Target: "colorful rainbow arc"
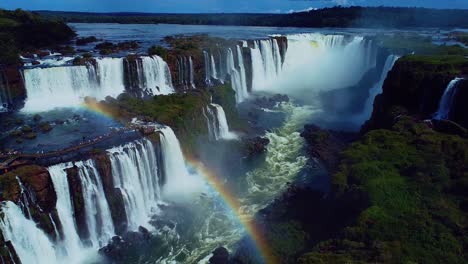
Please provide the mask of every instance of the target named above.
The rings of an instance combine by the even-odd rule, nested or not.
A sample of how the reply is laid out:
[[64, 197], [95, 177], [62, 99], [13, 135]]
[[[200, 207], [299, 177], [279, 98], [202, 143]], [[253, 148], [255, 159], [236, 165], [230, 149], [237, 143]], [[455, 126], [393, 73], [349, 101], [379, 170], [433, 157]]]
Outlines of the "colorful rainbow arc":
[[[201, 163], [193, 158], [189, 158], [185, 157], [187, 163], [194, 167], [207, 182], [212, 187], [218, 192], [224, 201], [231, 209], [246, 231], [255, 243], [256, 247], [266, 264], [278, 264], [279, 262], [273, 252], [260, 228], [256, 224], [252, 218], [243, 216], [240, 212], [240, 208], [241, 206], [237, 198], [232, 194], [212, 171]], [[83, 105], [84, 108], [108, 118], [114, 119], [113, 115], [100, 106], [99, 103], [93, 102], [88, 102]]]
[[244, 217], [240, 212], [240, 208], [241, 206], [238, 200], [225, 186], [219, 179], [214, 172], [205, 166], [200, 162], [192, 158], [186, 158], [186, 162], [195, 168], [205, 179], [220, 195], [224, 201], [231, 209], [244, 227], [246, 231], [254, 241], [257, 248], [266, 264], [278, 264], [279, 262], [273, 252], [260, 228], [256, 224], [254, 220], [250, 217]]

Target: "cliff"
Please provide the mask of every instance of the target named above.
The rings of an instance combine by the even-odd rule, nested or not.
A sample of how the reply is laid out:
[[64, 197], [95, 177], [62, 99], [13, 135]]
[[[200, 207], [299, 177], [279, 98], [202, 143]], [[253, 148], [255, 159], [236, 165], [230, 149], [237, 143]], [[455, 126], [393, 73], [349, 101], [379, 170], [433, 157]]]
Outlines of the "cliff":
[[[440, 100], [448, 84], [456, 77], [460, 77], [468, 73], [468, 60], [461, 56], [420, 56], [410, 55], [402, 58], [397, 61], [394, 67], [389, 73], [383, 87], [383, 93], [377, 96], [374, 103], [374, 108], [371, 119], [363, 126], [363, 131], [367, 131], [378, 128], [389, 128], [395, 123], [395, 118], [402, 114], [412, 115], [422, 119], [431, 119], [432, 115], [437, 111]], [[468, 127], [465, 117], [466, 109], [464, 105], [458, 103], [454, 113], [458, 122], [463, 126]], [[457, 102], [468, 100], [466, 89], [460, 89], [461, 92], [457, 98]]]

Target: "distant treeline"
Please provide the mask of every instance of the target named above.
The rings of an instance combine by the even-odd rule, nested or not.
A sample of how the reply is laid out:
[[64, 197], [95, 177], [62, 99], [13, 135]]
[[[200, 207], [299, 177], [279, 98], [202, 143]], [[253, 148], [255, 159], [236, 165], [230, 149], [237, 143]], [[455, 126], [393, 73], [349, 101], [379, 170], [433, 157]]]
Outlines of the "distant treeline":
[[305, 12], [286, 14], [230, 14], [226, 13], [216, 14], [162, 14], [140, 13], [100, 13], [66, 12], [37, 11], [42, 15], [50, 19], [61, 19], [66, 22], [89, 23], [120, 23], [155, 24], [159, 23], [176, 24], [211, 25], [269, 26], [280, 27], [385, 27], [398, 28], [421, 27], [437, 27], [441, 28], [456, 27], [468, 27], [468, 10], [448, 10], [417, 8], [379, 7], [341, 7], [337, 7], [314, 10]]

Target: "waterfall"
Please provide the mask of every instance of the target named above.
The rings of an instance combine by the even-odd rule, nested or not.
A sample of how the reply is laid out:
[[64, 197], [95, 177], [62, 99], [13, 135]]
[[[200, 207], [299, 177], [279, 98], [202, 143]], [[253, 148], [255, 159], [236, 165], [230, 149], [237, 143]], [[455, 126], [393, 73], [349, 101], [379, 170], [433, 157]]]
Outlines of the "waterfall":
[[211, 74], [212, 78], [216, 79], [218, 78], [218, 74], [217, 73], [215, 60], [213, 55], [211, 53], [211, 59], [210, 57], [211, 63], [211, 71], [210, 71], [212, 75]]
[[195, 88], [194, 77], [194, 70], [193, 61], [191, 56], [189, 56], [189, 75], [190, 79], [189, 77], [190, 84], [192, 88]]
[[207, 120], [208, 132], [209, 130], [209, 136], [211, 140], [231, 139], [235, 139], [238, 137], [234, 133], [230, 132], [227, 120], [224, 109], [219, 105], [213, 103], [206, 107], [208, 115], [205, 114], [205, 110], [204, 113]]
[[211, 71], [211, 58], [207, 51], [203, 51], [204, 57], [205, 75], [205, 82], [207, 85], [211, 85], [212, 72]]
[[[96, 68], [93, 66], [77, 66], [27, 69], [24, 70], [25, 85], [27, 93], [27, 99], [25, 103], [24, 111], [34, 112], [51, 110], [58, 107], [71, 107], [80, 105], [86, 96], [91, 96], [99, 99], [103, 99], [107, 96], [111, 96], [115, 97], [124, 91], [123, 72], [123, 60], [111, 58], [96, 59]], [[47, 103], [44, 103], [44, 98], [47, 98]]]
[[141, 58], [142, 60], [142, 69], [139, 74], [142, 74], [143, 76], [144, 83], [139, 85], [142, 87], [149, 90], [154, 95], [167, 94], [174, 93], [174, 89], [172, 83], [172, 79], [171, 75], [170, 70], [167, 64], [161, 57], [157, 56], [146, 56]]
[[450, 82], [445, 90], [443, 95], [440, 101], [439, 106], [437, 111], [434, 115], [433, 118], [438, 120], [445, 119], [449, 119], [449, 115], [450, 113], [451, 107], [456, 96], [456, 89], [458, 85], [458, 83], [464, 78], [456, 78]]
[[387, 56], [387, 58], [384, 66], [379, 80], [369, 91], [369, 96], [366, 101], [364, 107], [363, 112], [354, 117], [356, 124], [361, 124], [368, 120], [372, 114], [375, 97], [383, 92], [383, 87], [386, 77], [393, 67], [395, 63], [399, 57], [394, 55]]
[[74, 215], [75, 214], [71, 198], [67, 176], [65, 169], [72, 167], [72, 163], [65, 163], [52, 166], [48, 168], [57, 197], [56, 209], [61, 223], [63, 234], [63, 250], [62, 254], [71, 258], [71, 259], [80, 257], [80, 252], [83, 248], [78, 233]]
[[125, 91], [124, 78], [124, 69], [123, 58], [97, 58], [96, 61], [97, 74], [99, 82], [99, 88], [101, 91], [101, 98], [107, 96], [111, 96], [116, 97], [121, 93]]
[[252, 90], [257, 91], [265, 91], [277, 93], [285, 93], [306, 100], [313, 100], [317, 93], [343, 88], [343, 82], [350, 86], [357, 84], [367, 72], [376, 66], [376, 51], [377, 47], [361, 36], [327, 35], [313, 33], [315, 34], [296, 34], [287, 36], [288, 46], [284, 56], [284, 61], [282, 65], [278, 58], [277, 45], [274, 40], [256, 40], [251, 48], [252, 68]]
[[154, 214], [157, 210], [157, 203], [160, 198], [159, 178], [158, 171], [158, 166], [155, 149], [152, 143], [147, 139], [143, 139], [138, 141], [132, 142], [125, 145], [113, 148], [108, 151], [111, 161], [113, 179], [116, 188], [120, 189], [123, 197], [127, 218], [128, 225], [130, 230], [136, 230], [140, 225], [144, 225], [148, 222], [150, 214]]
[[115, 233], [114, 227], [108, 203], [106, 199], [102, 183], [101, 178], [95, 166], [94, 161], [90, 160], [82, 162], [78, 162], [75, 164], [79, 170], [79, 175], [83, 193], [84, 206], [86, 222], [93, 248], [98, 248], [105, 245], [112, 237]]
[[6, 201], [2, 205], [1, 211], [2, 215], [0, 222], [0, 227], [5, 241], [11, 241], [12, 244], [21, 262], [25, 264], [28, 263], [49, 264], [60, 263], [57, 258], [54, 245], [43, 231], [39, 229], [34, 221], [25, 217], [20, 208], [14, 203], [10, 201]]
[[173, 130], [169, 127], [164, 127], [159, 129], [161, 136], [161, 148], [163, 160], [166, 183], [163, 188], [163, 192], [165, 197], [172, 200], [191, 200], [194, 193], [199, 193], [204, 187], [203, 181], [194, 175], [190, 174], [186, 167], [184, 158], [180, 144]]
[[230, 75], [231, 79], [231, 83], [232, 87], [236, 93], [236, 102], [242, 102], [247, 96], [246, 92], [247, 90], [247, 85], [244, 77], [243, 79], [240, 73], [236, 68], [234, 60], [234, 56], [232, 51], [229, 47], [227, 54], [226, 65], [227, 73]]
[[237, 52], [239, 69], [241, 85], [242, 85], [241, 88], [242, 88], [240, 93], [242, 96], [241, 100], [249, 96], [248, 95], [247, 80], [246, 73], [243, 56], [241, 47], [237, 45], [236, 48], [237, 48]]

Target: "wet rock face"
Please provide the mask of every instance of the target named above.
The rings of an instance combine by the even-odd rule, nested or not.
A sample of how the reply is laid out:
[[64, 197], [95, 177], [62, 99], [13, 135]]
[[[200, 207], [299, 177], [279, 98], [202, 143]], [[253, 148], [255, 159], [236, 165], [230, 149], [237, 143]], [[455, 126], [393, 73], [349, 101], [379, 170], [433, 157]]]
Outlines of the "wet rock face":
[[114, 187], [112, 172], [111, 162], [109, 158], [106, 154], [100, 154], [92, 157], [95, 163], [103, 184], [103, 188], [108, 202], [111, 213], [112, 219], [114, 223], [116, 229], [116, 233], [120, 234], [126, 230], [127, 226], [126, 214], [125, 209], [123, 197], [119, 189]]
[[272, 96], [266, 97], [267, 96], [260, 97], [255, 99], [254, 104], [258, 106], [258, 107], [271, 109], [275, 107], [278, 104], [284, 102], [289, 102], [289, 98], [287, 95], [277, 94]]
[[[419, 116], [422, 119], [430, 119], [437, 110], [443, 94], [449, 83], [456, 77], [463, 75], [467, 70], [468, 61], [463, 64], [452, 64], [448, 62], [441, 61], [436, 63], [422, 59], [414, 58], [410, 56], [398, 60], [394, 67], [389, 73], [385, 81], [382, 94], [378, 95], [374, 103], [374, 109], [371, 119], [363, 126], [363, 131], [367, 131], [371, 129], [386, 128], [391, 128], [395, 121], [394, 119], [399, 113]], [[456, 112], [452, 113], [461, 123], [467, 117], [459, 111], [466, 110], [465, 106], [458, 105]], [[468, 93], [462, 91], [460, 97], [468, 98]]]
[[137, 232], [131, 231], [126, 232], [120, 236], [114, 236], [108, 245], [100, 249], [99, 253], [119, 263], [125, 263], [125, 258], [128, 258], [128, 253], [133, 251], [136, 249], [141, 249], [147, 247], [151, 242], [153, 235], [144, 227], [140, 226]]
[[267, 151], [267, 146], [270, 142], [271, 141], [267, 138], [261, 137], [254, 137], [256, 138], [246, 139], [244, 142], [244, 150], [245, 154], [249, 157], [252, 157], [263, 153]]
[[16, 177], [18, 177], [29, 191], [31, 191], [35, 198], [38, 206], [46, 212], [54, 211], [57, 198], [50, 175], [46, 168], [34, 165], [29, 165], [21, 167], [6, 174], [2, 175], [0, 183], [2, 187], [2, 200], [18, 201], [21, 191]]

